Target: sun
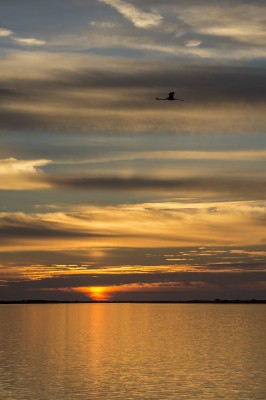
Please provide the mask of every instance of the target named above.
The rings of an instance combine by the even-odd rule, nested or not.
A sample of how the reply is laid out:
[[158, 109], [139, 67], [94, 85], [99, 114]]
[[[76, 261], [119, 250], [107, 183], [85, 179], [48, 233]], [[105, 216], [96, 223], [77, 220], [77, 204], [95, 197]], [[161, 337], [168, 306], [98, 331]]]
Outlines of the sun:
[[105, 287], [90, 287], [88, 293], [91, 298], [96, 301], [101, 301], [108, 300], [110, 296]]
[[110, 291], [108, 287], [105, 287], [93, 286], [91, 287], [80, 287], [73, 289], [76, 291], [80, 292], [84, 294], [91, 299], [95, 301], [106, 301], [110, 299]]

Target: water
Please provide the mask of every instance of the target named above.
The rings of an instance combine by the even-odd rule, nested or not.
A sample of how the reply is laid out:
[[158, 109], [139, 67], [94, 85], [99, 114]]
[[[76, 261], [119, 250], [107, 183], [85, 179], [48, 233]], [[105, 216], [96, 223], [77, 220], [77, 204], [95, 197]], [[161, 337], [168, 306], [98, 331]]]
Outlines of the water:
[[158, 399], [167, 400], [192, 399], [265, 400], [266, 394], [266, 355], [265, 336], [266, 332], [265, 305], [161, 304], [71, 304], [37, 305], [0, 305], [0, 400], [69, 400]]

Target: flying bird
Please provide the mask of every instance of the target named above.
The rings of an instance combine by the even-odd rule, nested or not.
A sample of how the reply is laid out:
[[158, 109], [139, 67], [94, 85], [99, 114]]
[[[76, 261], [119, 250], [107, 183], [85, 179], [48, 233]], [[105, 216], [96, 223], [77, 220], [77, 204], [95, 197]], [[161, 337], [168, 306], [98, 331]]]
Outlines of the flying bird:
[[168, 100], [173, 101], [175, 100], [180, 101], [184, 101], [183, 99], [175, 98], [174, 97], [175, 92], [170, 92], [168, 97], [164, 98], [156, 98], [156, 100]]

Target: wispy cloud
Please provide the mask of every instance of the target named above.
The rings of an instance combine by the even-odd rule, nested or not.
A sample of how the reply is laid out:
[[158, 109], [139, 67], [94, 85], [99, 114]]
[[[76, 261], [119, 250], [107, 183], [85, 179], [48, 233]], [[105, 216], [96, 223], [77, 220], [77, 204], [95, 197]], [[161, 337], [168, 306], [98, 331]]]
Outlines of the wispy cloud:
[[186, 41], [185, 44], [186, 47], [197, 47], [201, 45], [202, 41], [198, 40], [188, 40], [190, 41]]
[[210, 35], [209, 42], [214, 46], [219, 45], [216, 38], [230, 38], [235, 41], [241, 42], [255, 46], [265, 44], [266, 40], [264, 13], [264, 6], [260, 2], [249, 4], [244, 1], [236, 1], [234, 7], [226, 6], [221, 2], [220, 4], [211, 2], [203, 2], [199, 4], [186, 4], [182, 9], [180, 16], [188, 25], [187, 29], [199, 34]]
[[12, 40], [19, 44], [27, 46], [41, 46], [46, 44], [46, 41], [34, 38], [24, 38], [12, 36]]
[[[188, 200], [186, 204], [178, 202], [145, 203], [136, 205], [123, 205], [100, 207], [93, 206], [87, 207], [74, 206], [66, 212], [57, 211], [53, 212], [33, 214], [19, 213], [0, 213], [0, 219], [1, 249], [5, 251], [9, 249], [26, 251], [47, 250], [56, 249], [78, 251], [79, 249], [120, 247], [125, 248], [188, 246], [217, 246], [226, 245], [231, 246], [258, 245], [262, 243], [265, 237], [265, 204], [257, 202], [214, 202], [198, 203]], [[251, 236], [250, 231], [256, 231], [256, 235]]]
[[112, 28], [116, 27], [116, 24], [108, 21], [94, 21], [94, 20], [90, 22], [90, 26], [99, 28], [103, 29], [101, 28]]
[[2, 36], [2, 38], [6, 37], [10, 39], [12, 41], [18, 44], [26, 46], [42, 46], [46, 44], [46, 41], [32, 37], [22, 37], [16, 36], [15, 32], [11, 30], [4, 28], [0, 28], [0, 39]]
[[117, 153], [113, 153], [107, 156], [101, 155], [87, 159], [82, 160], [68, 161], [57, 161], [58, 164], [71, 163], [75, 164], [78, 163], [84, 164], [89, 163], [107, 163], [111, 161], [120, 161], [143, 160], [156, 160], [160, 159], [171, 160], [262, 160], [266, 159], [266, 150], [246, 150], [210, 151], [200, 151], [194, 150], [190, 151], [186, 150], [175, 151], [171, 150], [166, 151], [162, 150], [163, 151], [146, 151]]
[[122, 0], [98, 0], [98, 1], [109, 5], [116, 9], [118, 12], [131, 22], [132, 22], [135, 27], [147, 29], [155, 27], [161, 24], [163, 18], [160, 14], [152, 12], [145, 12], [136, 7], [130, 3]]
[[2, 28], [0, 28], [0, 37], [7, 37], [12, 35], [13, 33], [14, 32], [8, 29]]

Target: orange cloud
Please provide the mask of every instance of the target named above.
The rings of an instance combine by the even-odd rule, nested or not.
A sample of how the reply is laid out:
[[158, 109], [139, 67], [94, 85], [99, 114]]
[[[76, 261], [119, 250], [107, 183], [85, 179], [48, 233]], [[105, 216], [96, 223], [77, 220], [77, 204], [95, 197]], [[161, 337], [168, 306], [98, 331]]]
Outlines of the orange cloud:
[[[177, 202], [147, 203], [136, 205], [101, 206], [81, 207], [69, 212], [55, 212], [34, 214], [16, 213], [0, 213], [0, 232], [2, 236], [1, 250], [50, 250], [54, 249], [61, 250], [67, 249], [72, 250], [96, 248], [127, 247], [161, 247], [184, 246], [219, 246], [224, 245], [237, 246], [254, 245], [264, 243], [266, 231], [265, 225], [261, 223], [265, 213], [265, 206], [263, 202], [224, 202], [194, 203], [189, 201], [185, 204]], [[253, 230], [257, 235], [249, 235]]]

